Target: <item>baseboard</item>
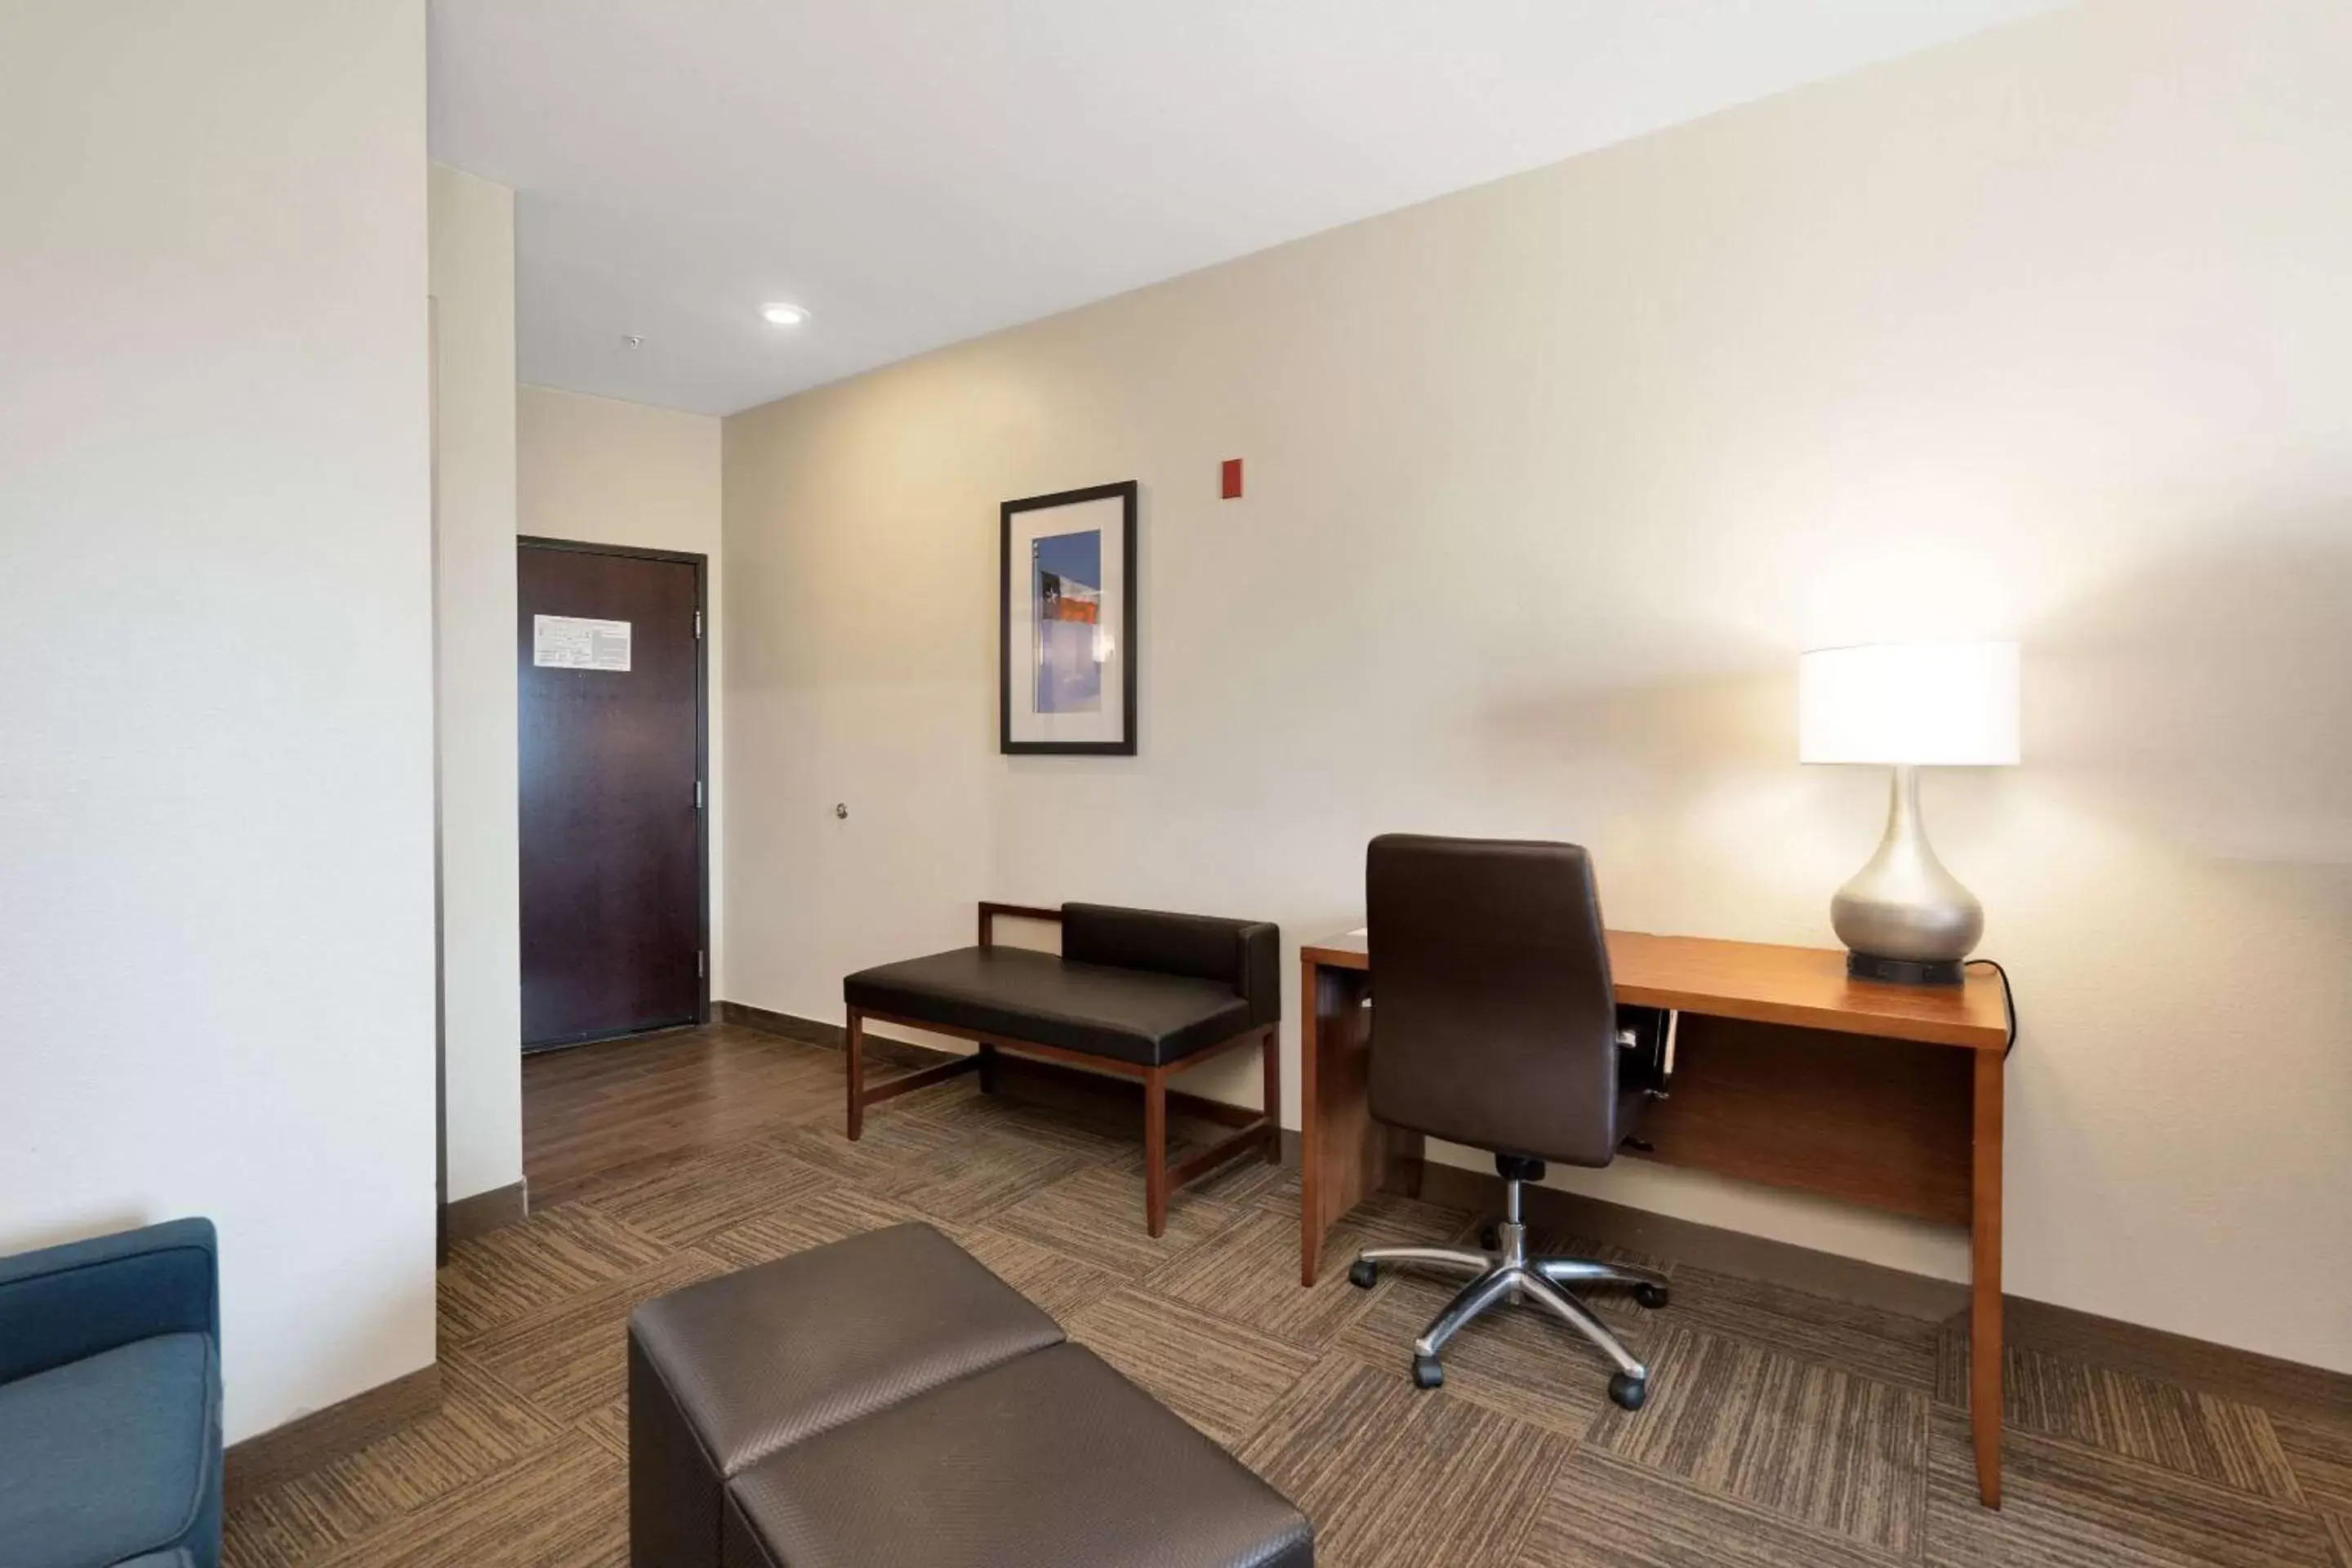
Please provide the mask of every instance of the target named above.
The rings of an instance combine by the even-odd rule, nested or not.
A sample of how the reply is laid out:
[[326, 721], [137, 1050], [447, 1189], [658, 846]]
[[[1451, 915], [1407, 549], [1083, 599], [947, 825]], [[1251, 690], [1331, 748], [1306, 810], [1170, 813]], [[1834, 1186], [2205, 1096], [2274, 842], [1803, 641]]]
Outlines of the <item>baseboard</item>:
[[[1625, 1249], [1935, 1323], [1957, 1321], [1969, 1305], [1967, 1286], [1753, 1235], [1716, 1227], [1551, 1188], [1523, 1187], [1523, 1205], [1529, 1223]], [[2352, 1376], [2013, 1295], [2004, 1295], [2004, 1339], [2011, 1350], [2039, 1351], [2167, 1382], [2193, 1391], [2252, 1404], [2298, 1418], [2339, 1425], [2352, 1423]], [[1505, 1184], [1493, 1174], [1427, 1161], [1421, 1195], [1430, 1202], [1482, 1215], [1500, 1213]]]
[[[1967, 1286], [1745, 1233], [1700, 1224], [1553, 1188], [1530, 1185], [1522, 1189], [1527, 1222], [1613, 1247], [1926, 1321], [1941, 1321], [1966, 1309], [1969, 1298]], [[1496, 1174], [1426, 1160], [1421, 1193], [1425, 1201], [1485, 1215], [1501, 1212], [1504, 1183]]]
[[2300, 1420], [2352, 1428], [2352, 1375], [2015, 1296], [2004, 1296], [2006, 1334], [2011, 1343], [2169, 1382], [2202, 1394], [2243, 1402]]
[[225, 1458], [224, 1486], [228, 1506], [357, 1451], [434, 1413], [440, 1405], [440, 1371], [436, 1363], [227, 1447]]
[[444, 1204], [440, 1212], [441, 1235], [446, 1241], [456, 1241], [487, 1233], [522, 1221], [528, 1214], [527, 1183], [519, 1182]]
[[[1969, 1293], [1962, 1284], [1550, 1188], [1528, 1187], [1523, 1195], [1528, 1222], [1615, 1247], [1927, 1321], [1944, 1323], [1966, 1310]], [[2352, 1376], [2029, 1299], [2006, 1296], [2006, 1341], [2012, 1349], [2044, 1351], [2315, 1421], [2352, 1424]], [[1483, 1215], [1500, 1213], [1504, 1184], [1496, 1174], [1425, 1161], [1422, 1196], [1429, 1202]], [[1010, 1055], [1001, 1058], [1000, 1080], [1060, 1091], [1140, 1093], [1132, 1081]], [[715, 1005], [726, 1022], [840, 1049], [843, 1027], [730, 1002]], [[1255, 1117], [1253, 1110], [1171, 1090], [1171, 1110], [1237, 1126]], [[949, 1054], [895, 1039], [887, 1043], [915, 1067], [947, 1058]], [[1296, 1168], [1303, 1156], [1299, 1132], [1283, 1130], [1282, 1160]]]
[[721, 1023], [838, 1048], [843, 1046], [845, 1032], [840, 1025], [829, 1025], [740, 1003], [720, 1001], [712, 1004], [715, 1016]]

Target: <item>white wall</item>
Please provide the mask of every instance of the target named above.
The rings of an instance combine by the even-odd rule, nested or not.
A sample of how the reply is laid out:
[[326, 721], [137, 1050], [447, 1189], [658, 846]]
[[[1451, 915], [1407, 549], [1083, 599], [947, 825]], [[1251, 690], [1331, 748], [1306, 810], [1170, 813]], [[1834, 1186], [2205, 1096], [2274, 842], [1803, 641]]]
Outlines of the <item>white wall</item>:
[[520, 531], [525, 535], [707, 554], [705, 590], [709, 701], [709, 826], [712, 910], [711, 995], [727, 999], [726, 876], [725, 696], [719, 686], [728, 618], [721, 606], [724, 569], [720, 529], [720, 422], [718, 418], [527, 384], [520, 392]]
[[[2352, 1369], [2352, 807], [2346, 670], [2352, 663], [2352, 243], [2350, 9], [2318, 0], [2084, 5], [736, 416], [726, 423], [732, 998], [833, 1018], [846, 970], [969, 941], [971, 900], [1101, 899], [1279, 919], [1289, 941], [1359, 923], [1363, 843], [1386, 828], [1561, 836], [1593, 846], [1612, 924], [1829, 945], [1828, 895], [1867, 855], [1884, 816], [1880, 777], [1794, 763], [1793, 660], [1806, 646], [1895, 636], [2018, 636], [2026, 647], [2026, 766], [1931, 777], [1927, 805], [1943, 856], [1989, 906], [1987, 951], [2015, 973], [2026, 1033], [2010, 1068], [2008, 1283], [2016, 1293], [2340, 1369]], [[1007, 760], [995, 752], [997, 502], [1128, 476], [1143, 481], [1140, 757]], [[1955, 1238], [1630, 1162], [1584, 1185], [1691, 1216], [1948, 1272]], [[1247, 459], [1249, 499], [1215, 500], [1218, 459]]]
[[424, 16], [420, 0], [360, 5], [300, 0], [119, 1], [0, 8], [0, 1251], [180, 1215], [210, 1215], [221, 1228], [227, 1436], [235, 1440], [419, 1368], [434, 1360], [433, 801]]
[[435, 306], [436, 639], [441, 878], [440, 897], [446, 1197], [454, 1201], [521, 1181], [516, 597], [517, 447], [513, 193], [438, 163], [430, 169], [431, 284]]

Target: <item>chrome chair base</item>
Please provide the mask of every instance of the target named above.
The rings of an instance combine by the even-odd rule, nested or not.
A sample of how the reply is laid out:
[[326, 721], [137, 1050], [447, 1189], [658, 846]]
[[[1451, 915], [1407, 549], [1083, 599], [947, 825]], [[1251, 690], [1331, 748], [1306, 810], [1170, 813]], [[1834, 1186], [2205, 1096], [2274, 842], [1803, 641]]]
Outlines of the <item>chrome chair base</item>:
[[1374, 1285], [1381, 1265], [1400, 1265], [1470, 1277], [1469, 1280], [1413, 1342], [1413, 1376], [1418, 1386], [1430, 1389], [1443, 1384], [1441, 1356], [1444, 1346], [1461, 1329], [1488, 1310], [1507, 1302], [1531, 1302], [1559, 1319], [1599, 1350], [1615, 1369], [1610, 1384], [1611, 1397], [1624, 1409], [1639, 1410], [1646, 1397], [1648, 1370], [1568, 1287], [1631, 1286], [1640, 1305], [1654, 1309], [1668, 1303], [1668, 1279], [1661, 1272], [1643, 1267], [1567, 1257], [1529, 1257], [1526, 1250], [1526, 1230], [1519, 1219], [1519, 1183], [1508, 1184], [1507, 1215], [1496, 1228], [1497, 1246], [1494, 1251], [1415, 1246], [1362, 1249], [1349, 1270], [1349, 1281], [1363, 1289]]

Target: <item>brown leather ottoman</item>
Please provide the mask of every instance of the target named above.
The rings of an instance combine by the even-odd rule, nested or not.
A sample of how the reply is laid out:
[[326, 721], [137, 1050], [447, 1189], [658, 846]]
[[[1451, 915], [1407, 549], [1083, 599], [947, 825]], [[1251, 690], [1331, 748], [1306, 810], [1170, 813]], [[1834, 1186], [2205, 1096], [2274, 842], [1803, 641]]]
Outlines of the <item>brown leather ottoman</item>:
[[1064, 1341], [1055, 1322], [929, 1225], [908, 1224], [878, 1230], [688, 1288], [641, 1304], [631, 1316], [628, 1337], [631, 1560], [635, 1568], [716, 1568], [719, 1559], [726, 1479], [774, 1453], [937, 1387]]
[[1231, 1457], [1085, 1348], [1067, 1343], [1030, 1352], [792, 1445], [740, 1472], [728, 1486], [724, 1568], [1312, 1568], [1312, 1528], [1297, 1510]]

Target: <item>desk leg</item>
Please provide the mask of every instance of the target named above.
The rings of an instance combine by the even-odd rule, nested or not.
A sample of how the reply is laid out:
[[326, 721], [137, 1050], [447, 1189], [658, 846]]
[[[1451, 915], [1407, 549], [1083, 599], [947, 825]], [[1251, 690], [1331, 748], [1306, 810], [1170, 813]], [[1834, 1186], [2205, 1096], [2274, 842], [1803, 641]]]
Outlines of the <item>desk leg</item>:
[[1971, 1227], [1970, 1389], [1971, 1430], [1981, 1500], [1988, 1509], [2000, 1507], [2000, 1447], [2003, 1404], [2002, 1296], [2001, 1273], [2004, 1056], [1998, 1051], [1975, 1052]]
[[1364, 971], [1328, 966], [1302, 959], [1301, 1058], [1302, 1124], [1302, 1284], [1314, 1284], [1328, 1231], [1370, 1194], [1384, 1189], [1418, 1194], [1423, 1142], [1420, 1136], [1384, 1129], [1369, 1111], [1369, 1032], [1362, 1003], [1370, 989]]

